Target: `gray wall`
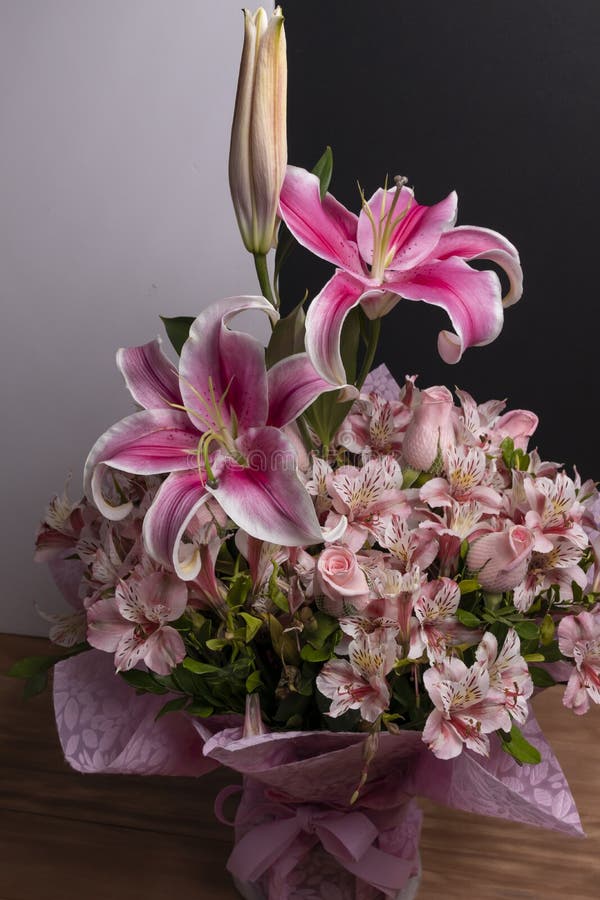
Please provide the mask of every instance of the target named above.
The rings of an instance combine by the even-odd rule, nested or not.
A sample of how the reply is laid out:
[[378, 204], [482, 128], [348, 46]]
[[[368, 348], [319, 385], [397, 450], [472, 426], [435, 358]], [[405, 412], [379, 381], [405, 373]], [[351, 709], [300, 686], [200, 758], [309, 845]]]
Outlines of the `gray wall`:
[[0, 631], [47, 633], [32, 607], [34, 600], [54, 610], [62, 606], [44, 568], [31, 563], [33, 538], [39, 517], [50, 495], [61, 490], [68, 470], [73, 473], [71, 495], [78, 497], [83, 460], [100, 432], [133, 409], [113, 361], [116, 348], [151, 340], [161, 329], [158, 314], [195, 314], [209, 301], [238, 293], [257, 293], [252, 263], [240, 243], [229, 198], [226, 172], [229, 131], [243, 31], [240, 0], [0, 0], [0, 300], [2, 316], [0, 360], [2, 401], [1, 534], [2, 569]]

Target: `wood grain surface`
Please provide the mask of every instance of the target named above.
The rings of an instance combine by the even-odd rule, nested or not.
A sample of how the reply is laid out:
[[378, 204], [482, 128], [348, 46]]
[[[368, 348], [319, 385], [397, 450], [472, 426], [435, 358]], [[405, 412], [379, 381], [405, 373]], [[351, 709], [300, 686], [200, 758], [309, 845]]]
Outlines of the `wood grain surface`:
[[[0, 900], [204, 900], [239, 900], [224, 868], [233, 838], [229, 829], [215, 821], [212, 810], [214, 799], [221, 787], [237, 778], [224, 769], [200, 779], [80, 775], [69, 769], [63, 759], [56, 734], [49, 693], [23, 702], [21, 682], [3, 675], [15, 658], [47, 652], [48, 643], [42, 639], [0, 635]], [[587, 839], [579, 839], [485, 817], [467, 815], [425, 802], [422, 847], [424, 874], [419, 900], [500, 900], [594, 900], [600, 896], [600, 708], [578, 718], [562, 707], [560, 687], [543, 692], [534, 702], [536, 714], [565, 771], [579, 807]]]

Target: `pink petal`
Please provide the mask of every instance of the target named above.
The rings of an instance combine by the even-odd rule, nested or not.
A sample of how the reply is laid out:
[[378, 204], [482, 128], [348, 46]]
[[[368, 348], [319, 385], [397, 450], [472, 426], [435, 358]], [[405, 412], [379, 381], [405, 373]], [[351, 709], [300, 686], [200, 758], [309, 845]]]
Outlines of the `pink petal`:
[[523, 289], [523, 274], [517, 249], [505, 238], [497, 232], [484, 228], [468, 226], [460, 226], [453, 229], [442, 236], [436, 250], [436, 258], [445, 259], [455, 256], [470, 261], [477, 259], [486, 259], [496, 263], [505, 271], [510, 283], [509, 291], [503, 299], [503, 304], [506, 308], [518, 301], [522, 295]]
[[278, 429], [269, 427], [248, 430], [237, 442], [237, 447], [247, 463], [243, 465], [224, 454], [215, 457], [213, 470], [218, 483], [217, 487], [206, 486], [237, 525], [253, 537], [275, 544], [286, 546], [310, 545], [322, 540], [322, 534], [311, 497], [297, 475], [296, 455], [290, 442]]
[[387, 288], [410, 300], [421, 300], [446, 309], [457, 334], [441, 331], [438, 340], [438, 351], [446, 363], [457, 363], [464, 350], [471, 346], [488, 344], [498, 336], [503, 326], [503, 313], [500, 283], [495, 273], [488, 271], [481, 272], [473, 270], [462, 259], [453, 258], [425, 265], [406, 275], [405, 279], [399, 278], [388, 283]]
[[156, 339], [146, 344], [135, 347], [119, 349], [117, 353], [117, 364], [124, 377], [127, 386], [134, 400], [145, 409], [169, 408], [174, 404], [181, 404], [178, 373], [175, 367], [162, 351], [160, 339]]
[[197, 471], [189, 471], [184, 473], [172, 473], [161, 486], [144, 519], [143, 528], [144, 543], [150, 556], [163, 566], [174, 569], [179, 578], [186, 581], [194, 579], [200, 571], [201, 563], [199, 548], [194, 545], [182, 545], [183, 536], [192, 518], [209, 497]]
[[87, 639], [91, 646], [107, 652], [115, 652], [124, 635], [132, 631], [132, 626], [120, 614], [113, 598], [101, 599], [94, 603], [87, 611], [88, 628]]
[[326, 194], [321, 202], [319, 180], [316, 176], [301, 168], [288, 166], [286, 175], [280, 196], [280, 213], [285, 223], [298, 242], [315, 254], [341, 268], [357, 274], [363, 274], [363, 268], [356, 244], [357, 217], [338, 202], [332, 195]]
[[340, 351], [340, 344], [343, 325], [347, 315], [358, 303], [365, 287], [351, 275], [338, 271], [330, 280], [310, 305], [306, 319], [306, 333], [305, 344], [308, 355], [317, 372], [330, 384], [344, 386], [347, 379]]
[[178, 470], [184, 470], [196, 465], [195, 456], [199, 438], [198, 432], [192, 427], [186, 413], [174, 410], [160, 409], [142, 411], [127, 417], [114, 425], [99, 438], [88, 455], [84, 471], [84, 488], [86, 496], [94, 502], [103, 515], [110, 519], [117, 520], [124, 517], [131, 509], [130, 502], [114, 507], [102, 495], [102, 482], [105, 465], [127, 472], [141, 474], [155, 474]]
[[269, 407], [268, 424], [280, 428], [295, 420], [320, 394], [332, 390], [332, 385], [318, 374], [306, 353], [300, 353], [279, 361], [268, 372], [268, 385]]
[[[417, 204], [410, 189], [403, 187], [394, 209], [393, 216], [394, 220], [398, 219], [404, 210], [405, 213], [391, 233], [388, 246], [396, 251], [388, 268], [399, 271], [405, 271], [413, 268], [430, 257], [442, 234], [453, 226], [456, 219], [457, 197], [455, 191], [442, 201], [430, 207]], [[373, 260], [373, 229], [364, 208], [359, 217], [357, 236], [359, 249], [364, 260], [372, 265]], [[385, 192], [380, 188], [368, 202], [369, 208], [376, 222], [379, 222], [382, 212], [382, 204], [385, 198], [384, 218], [389, 209], [397, 189], [392, 189]]]
[[144, 661], [150, 670], [160, 675], [167, 675], [182, 661], [186, 654], [185, 645], [181, 635], [173, 628], [166, 625], [150, 636], [145, 642], [143, 657]]
[[162, 625], [169, 621], [175, 621], [183, 615], [188, 603], [188, 592], [187, 587], [182, 580], [168, 573], [158, 572], [152, 573], [141, 581], [138, 589], [139, 599], [148, 621], [156, 622]]
[[229, 329], [228, 325], [231, 319], [244, 310], [258, 310], [264, 312], [274, 323], [279, 315], [264, 297], [242, 296], [214, 302], [200, 314], [191, 326], [189, 336], [182, 348], [180, 364], [180, 384], [183, 401], [192, 421], [201, 431], [218, 430], [221, 425], [214, 404], [226, 395], [220, 411], [221, 420], [228, 428], [234, 417], [241, 429], [264, 424], [267, 417], [267, 385], [263, 345], [249, 334]]

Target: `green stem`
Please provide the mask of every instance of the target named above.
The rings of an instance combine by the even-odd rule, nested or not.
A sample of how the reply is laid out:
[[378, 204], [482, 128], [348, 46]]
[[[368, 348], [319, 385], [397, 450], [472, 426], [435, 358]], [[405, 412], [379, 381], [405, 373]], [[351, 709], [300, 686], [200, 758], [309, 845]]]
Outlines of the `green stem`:
[[381, 328], [381, 318], [370, 320], [370, 333], [365, 355], [359, 376], [356, 382], [356, 388], [361, 389], [373, 363], [377, 349]]
[[313, 449], [313, 444], [310, 435], [307, 423], [304, 416], [300, 416], [296, 421], [305, 449], [309, 452]]
[[266, 254], [255, 253], [254, 256], [255, 267], [260, 287], [264, 297], [277, 309], [279, 305], [275, 297], [271, 286], [267, 263]]

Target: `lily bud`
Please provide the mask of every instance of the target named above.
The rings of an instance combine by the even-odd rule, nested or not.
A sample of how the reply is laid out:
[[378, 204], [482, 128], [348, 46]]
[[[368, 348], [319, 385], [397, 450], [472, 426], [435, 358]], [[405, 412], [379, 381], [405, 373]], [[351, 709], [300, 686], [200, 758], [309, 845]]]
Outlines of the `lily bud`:
[[277, 216], [280, 192], [285, 174], [287, 157], [286, 114], [287, 80], [286, 42], [281, 8], [277, 7], [270, 19], [262, 7], [253, 14], [244, 9], [245, 32], [231, 137], [229, 164], [229, 178], [231, 194], [240, 231], [246, 248], [254, 254], [265, 254], [271, 249], [278, 220]]

